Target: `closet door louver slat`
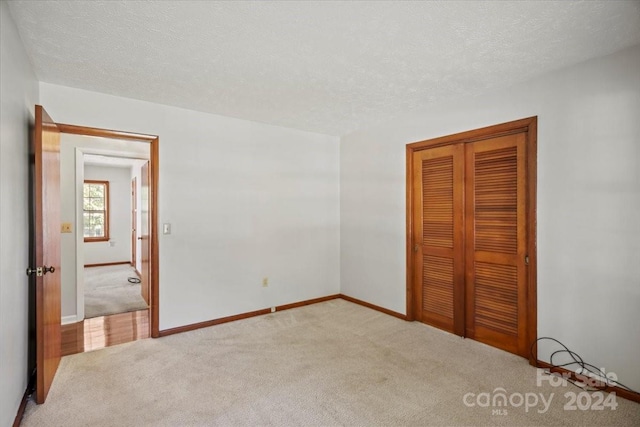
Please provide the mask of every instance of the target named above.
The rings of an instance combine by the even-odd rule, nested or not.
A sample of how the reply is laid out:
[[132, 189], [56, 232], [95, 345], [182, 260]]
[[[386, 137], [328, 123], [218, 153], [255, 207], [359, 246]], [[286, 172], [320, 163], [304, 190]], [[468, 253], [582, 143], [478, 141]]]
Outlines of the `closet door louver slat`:
[[462, 284], [464, 273], [462, 258], [464, 249], [462, 238], [463, 220], [462, 208], [463, 198], [464, 151], [463, 145], [424, 150], [415, 160], [416, 179], [421, 191], [416, 196], [416, 206], [420, 207], [416, 223], [419, 229], [417, 234], [422, 240], [417, 246], [419, 253], [419, 275], [417, 279], [421, 284], [420, 301], [421, 321], [458, 334], [463, 334], [463, 322], [456, 320], [463, 316], [464, 305], [455, 302], [462, 300]]
[[517, 354], [526, 355], [526, 267], [524, 260], [526, 253], [525, 164], [524, 151], [525, 135], [521, 133], [477, 142], [466, 145], [466, 259], [465, 264], [466, 316], [466, 332], [469, 337]]

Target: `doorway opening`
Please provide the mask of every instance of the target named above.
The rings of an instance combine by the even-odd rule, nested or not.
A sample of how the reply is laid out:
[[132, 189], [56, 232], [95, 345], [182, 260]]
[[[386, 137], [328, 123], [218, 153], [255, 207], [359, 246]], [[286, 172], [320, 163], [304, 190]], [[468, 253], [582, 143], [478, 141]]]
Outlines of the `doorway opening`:
[[[123, 326], [122, 322], [132, 322], [126, 335], [139, 336], [140, 325], [145, 324], [149, 330], [146, 336], [157, 337], [159, 328], [158, 258], [157, 199], [158, 167], [158, 136], [62, 124], [57, 124], [61, 135], [61, 169], [71, 167], [75, 169], [70, 198], [76, 226], [75, 239], [71, 242], [62, 241], [61, 245], [75, 245], [75, 249], [67, 252], [75, 254], [75, 259], [66, 260], [75, 267], [66, 271], [67, 277], [63, 276], [63, 312], [65, 308], [65, 283], [75, 283], [75, 298], [67, 298], [75, 304], [75, 310], [67, 308], [70, 312], [75, 311], [76, 316], [62, 323], [74, 323], [75, 327], [63, 326], [63, 335], [79, 337], [85, 335], [84, 341], [113, 341], [114, 337], [92, 338], [86, 336], [90, 329], [85, 323], [95, 326], [96, 322], [110, 323], [115, 319]], [[70, 184], [62, 181], [63, 192]], [[78, 348], [81, 343], [67, 345]], [[65, 165], [65, 159], [74, 165]], [[91, 349], [98, 347], [88, 344]], [[108, 183], [101, 188], [100, 183]]]
[[[141, 331], [146, 331], [146, 336], [159, 337], [159, 285], [158, 218], [159, 140], [157, 136], [56, 123], [41, 105], [36, 105], [34, 125], [31, 131], [29, 164], [30, 220], [30, 265], [26, 271], [30, 278], [29, 283], [30, 289], [29, 336], [35, 338], [34, 345], [29, 344], [29, 363], [35, 362], [35, 366], [29, 366], [35, 386], [35, 399], [38, 404], [44, 403], [49, 392], [63, 354], [85, 351], [85, 342], [93, 337], [84, 333], [88, 330], [99, 329], [103, 333], [96, 338], [95, 346], [90, 342], [92, 349], [135, 340]], [[61, 258], [63, 234], [76, 232], [76, 240], [84, 240], [84, 214], [74, 213], [65, 221], [61, 221], [61, 209], [64, 204], [61, 198], [61, 173], [60, 143], [61, 134], [113, 139], [123, 141], [135, 141], [148, 144], [149, 152], [147, 193], [149, 202], [148, 221], [149, 227], [143, 240], [143, 250], [146, 243], [149, 255], [142, 273], [147, 272], [149, 309], [79, 321], [62, 327]], [[76, 351], [69, 352], [69, 345], [65, 346], [66, 339], [76, 347]], [[89, 216], [98, 214], [101, 209], [89, 209]], [[72, 175], [69, 186], [76, 187], [77, 182]], [[76, 250], [73, 237], [68, 243]], [[78, 224], [82, 224], [83, 233], [78, 233]], [[76, 161], [76, 171], [84, 164]], [[84, 324], [98, 318], [97, 324]], [[75, 206], [73, 198], [68, 204]], [[97, 232], [100, 227], [94, 227], [93, 232]], [[75, 194], [83, 194], [82, 188]], [[82, 155], [77, 149], [76, 157]], [[74, 315], [77, 321], [77, 311]]]
[[[136, 230], [149, 230], [148, 223], [143, 228], [140, 223], [148, 220], [149, 199], [137, 200], [138, 196], [145, 193], [130, 185], [148, 171], [149, 147], [146, 143], [126, 142], [125, 148], [120, 141], [102, 139], [97, 142], [91, 140], [96, 138], [62, 134], [61, 139], [61, 178], [72, 171], [66, 163], [74, 149], [83, 155], [76, 155], [76, 161], [83, 161], [83, 168], [76, 168], [76, 184], [74, 189], [61, 186], [62, 200], [70, 198], [74, 193], [77, 209], [76, 215], [79, 222], [77, 244], [76, 266], [84, 266], [83, 270], [76, 267], [77, 283], [77, 304], [78, 320], [127, 312], [148, 309], [148, 280], [142, 281], [142, 265], [132, 255], [142, 243]], [[73, 253], [62, 253], [62, 266], [72, 264]], [[63, 290], [74, 282], [63, 272]], [[129, 151], [110, 151], [108, 155], [97, 146]], [[63, 291], [62, 306], [68, 305]], [[70, 208], [62, 206], [63, 216]], [[139, 204], [142, 208], [140, 213], [136, 208]], [[148, 259], [148, 246], [144, 253]], [[148, 178], [140, 181], [148, 184]], [[83, 194], [75, 194], [81, 188]]]

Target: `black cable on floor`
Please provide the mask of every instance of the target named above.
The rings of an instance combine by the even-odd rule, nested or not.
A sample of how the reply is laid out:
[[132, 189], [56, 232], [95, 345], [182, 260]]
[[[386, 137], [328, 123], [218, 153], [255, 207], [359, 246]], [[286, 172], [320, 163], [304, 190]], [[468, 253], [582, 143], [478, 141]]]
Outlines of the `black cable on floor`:
[[141, 280], [139, 278], [133, 277], [129, 277], [128, 280], [129, 283], [137, 284], [141, 283]]
[[[542, 340], [550, 340], [561, 346], [563, 348], [553, 352], [550, 357], [549, 363], [552, 368], [562, 368], [574, 365], [578, 365], [580, 368], [580, 372], [574, 372], [578, 374], [587, 376], [586, 371], [594, 375], [593, 379], [603, 382], [610, 386], [614, 385], [631, 392], [639, 393], [618, 381], [610, 380], [606, 375], [606, 373], [599, 368], [591, 364], [584, 361], [581, 356], [571, 350], [565, 345], [557, 339], [549, 337], [541, 337], [534, 341], [531, 346], [530, 351], [531, 358], [534, 360], [534, 345], [537, 349], [538, 342]], [[555, 356], [561, 354], [568, 354], [573, 361], [562, 364], [554, 364], [553, 360]], [[601, 391], [601, 388], [586, 388], [578, 384], [585, 384], [578, 380], [570, 378], [564, 378], [570, 383], [586, 391]], [[549, 372], [550, 375], [554, 373]]]

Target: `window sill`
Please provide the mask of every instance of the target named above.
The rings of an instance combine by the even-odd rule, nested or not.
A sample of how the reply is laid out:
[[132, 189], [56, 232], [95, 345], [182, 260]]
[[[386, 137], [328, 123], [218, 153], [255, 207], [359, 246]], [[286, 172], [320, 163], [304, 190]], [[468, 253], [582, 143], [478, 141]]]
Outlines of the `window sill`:
[[96, 238], [84, 238], [84, 242], [86, 243], [91, 242], [108, 242], [110, 239], [107, 237], [100, 237]]

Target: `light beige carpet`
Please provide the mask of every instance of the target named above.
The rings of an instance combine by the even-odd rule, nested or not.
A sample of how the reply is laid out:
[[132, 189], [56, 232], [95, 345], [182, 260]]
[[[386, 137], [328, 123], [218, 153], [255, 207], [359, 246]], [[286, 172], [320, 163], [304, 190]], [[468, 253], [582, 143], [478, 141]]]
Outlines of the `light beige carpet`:
[[[542, 387], [536, 387], [536, 370], [521, 358], [470, 340], [465, 340], [418, 323], [409, 323], [342, 300], [326, 302], [158, 339], [149, 339], [63, 358], [47, 402], [39, 407], [29, 401], [23, 426], [248, 426], [265, 425], [288, 426], [349, 425], [359, 426], [418, 425], [527, 425], [640, 426], [640, 405], [618, 398], [616, 411], [564, 410], [565, 393], [578, 390], [572, 386], [554, 388], [545, 381]], [[531, 393], [554, 396], [547, 411], [541, 414], [542, 403], [526, 412], [524, 406], [470, 407], [463, 402], [478, 402], [466, 394], [492, 393], [502, 387], [507, 395]], [[506, 410], [506, 415], [494, 413], [494, 409]]]
[[84, 301], [85, 305], [85, 318], [89, 318], [145, 309], [149, 307], [141, 296], [141, 284], [133, 284], [128, 281], [129, 277], [137, 278], [134, 268], [129, 265], [115, 265], [111, 266], [92, 267], [84, 269], [85, 281]]

